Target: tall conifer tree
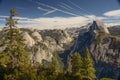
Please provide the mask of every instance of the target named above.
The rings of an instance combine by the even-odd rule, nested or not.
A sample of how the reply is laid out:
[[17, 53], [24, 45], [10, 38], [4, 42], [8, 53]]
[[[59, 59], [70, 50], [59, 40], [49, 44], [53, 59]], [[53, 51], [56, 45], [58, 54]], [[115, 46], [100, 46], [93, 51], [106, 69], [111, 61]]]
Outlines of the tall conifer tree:
[[72, 62], [71, 60], [72, 66], [72, 72], [74, 73], [81, 72], [82, 67], [83, 63], [82, 62], [82, 58], [80, 54], [78, 53], [74, 53], [71, 58], [72, 58]]
[[35, 76], [36, 75], [32, 73], [35, 73], [35, 71], [31, 65], [30, 64], [28, 56], [28, 52], [25, 50], [24, 41], [21, 35], [21, 33], [19, 29], [19, 28], [16, 27], [16, 26], [18, 19], [13, 18], [17, 15], [17, 14], [15, 9], [13, 7], [10, 11], [10, 17], [8, 18], [6, 18], [7, 23], [6, 24], [7, 27], [3, 28], [2, 33], [2, 39], [0, 43], [1, 47], [3, 47], [3, 51], [0, 54], [0, 69], [1, 69], [0, 71], [3, 71], [2, 76], [4, 76], [4, 80], [20, 80], [24, 78], [26, 78], [26, 80], [30, 80], [34, 78]]
[[83, 70], [84, 74], [84, 77], [88, 80], [95, 80], [96, 79], [95, 70], [93, 63], [93, 60], [92, 59], [89, 51], [87, 47], [85, 53], [83, 60], [83, 66], [84, 72]]

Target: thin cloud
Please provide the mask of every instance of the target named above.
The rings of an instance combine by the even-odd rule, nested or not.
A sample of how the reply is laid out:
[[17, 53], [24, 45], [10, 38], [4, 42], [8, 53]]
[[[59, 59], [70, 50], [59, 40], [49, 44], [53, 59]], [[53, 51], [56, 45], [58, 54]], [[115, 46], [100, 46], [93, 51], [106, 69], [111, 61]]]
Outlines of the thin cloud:
[[0, 21], [5, 21], [5, 19], [0, 19]]
[[76, 4], [69, 0], [67, 0], [67, 1], [77, 8], [78, 8], [83, 11], [88, 15], [89, 15], [93, 14], [91, 12], [84, 9]]
[[116, 10], [109, 11], [104, 13], [103, 15], [109, 17], [120, 17], [120, 9]]
[[68, 10], [72, 10], [62, 5], [57, 5], [64, 9]]
[[[93, 21], [90, 21], [89, 19], [82, 16], [78, 16], [76, 17], [59, 17], [45, 18], [32, 18], [20, 17], [16, 17], [18, 20], [19, 18], [18, 25], [16, 26], [21, 27], [33, 28], [44, 29], [61, 29], [75, 27], [80, 27], [87, 24], [88, 23]], [[116, 25], [120, 24], [119, 20], [117, 20], [113, 18], [103, 17], [100, 16], [96, 18], [98, 19], [102, 19], [104, 23], [105, 22], [107, 25], [107, 26]], [[93, 15], [86, 15], [84, 16], [91, 17], [95, 15]], [[0, 19], [0, 21], [4, 21], [5, 23], [5, 19]], [[7, 16], [0, 16], [3, 17], [9, 17]]]
[[[24, 20], [25, 18], [25, 20], [30, 18], [24, 17], [13, 17], [20, 20]], [[4, 18], [3, 19], [10, 17], [8, 16], [0, 15], [0, 18]]]
[[[35, 2], [38, 4], [45, 7], [52, 9], [52, 10], [45, 13], [42, 15], [47, 15], [55, 12], [58, 11], [69, 15], [73, 16], [77, 17], [75, 16], [80, 16], [80, 15], [84, 17], [90, 19], [88, 20], [93, 20], [95, 18], [91, 17], [84, 16], [86, 15], [82, 13], [78, 10], [79, 14], [71, 13], [73, 12], [65, 11], [63, 10], [49, 5], [38, 2]], [[64, 3], [60, 3], [64, 5], [63, 7], [65, 7], [65, 6], [70, 8], [71, 10], [69, 11], [74, 11], [72, 10], [76, 11], [77, 10]], [[74, 4], [74, 3], [73, 2], [73, 4]], [[87, 13], [87, 15], [88, 15], [88, 14]]]
[[103, 20], [110, 26], [119, 25], [120, 25], [120, 9], [116, 10], [114, 10], [106, 12], [103, 14], [103, 15], [107, 18]]
[[50, 10], [52, 11], [48, 11], [48, 12], [43, 14], [43, 15], [47, 15], [55, 12], [58, 10]]
[[61, 4], [72, 10], [77, 10], [75, 9], [70, 6], [66, 4], [61, 2]]
[[75, 14], [71, 12], [66, 11], [56, 8], [52, 6], [47, 5], [39, 2], [35, 2], [38, 4], [52, 9], [66, 14], [74, 16], [80, 16], [76, 14]]
[[6, 16], [0, 15], [0, 18], [6, 18], [10, 16]]
[[84, 15], [86, 14], [81, 13], [82, 12], [78, 10], [74, 8], [73, 8], [67, 4], [61, 2], [62, 6], [63, 4], [65, 8], [66, 5], [67, 9], [68, 7], [70, 11], [74, 11], [72, 10], [80, 12], [79, 13], [79, 15], [84, 16], [82, 17], [91, 18]]
[[47, 9], [45, 9], [41, 7], [37, 7], [37, 9], [44, 11], [50, 11]]
[[22, 27], [36, 28], [41, 29], [61, 29], [73, 27], [81, 27], [83, 25], [88, 23], [89, 21], [87, 18], [80, 16], [76, 17], [66, 17], [68, 18], [60, 17], [46, 18], [36, 18], [32, 19], [30, 18], [29, 20], [25, 21], [20, 21], [20, 22], [19, 26]]

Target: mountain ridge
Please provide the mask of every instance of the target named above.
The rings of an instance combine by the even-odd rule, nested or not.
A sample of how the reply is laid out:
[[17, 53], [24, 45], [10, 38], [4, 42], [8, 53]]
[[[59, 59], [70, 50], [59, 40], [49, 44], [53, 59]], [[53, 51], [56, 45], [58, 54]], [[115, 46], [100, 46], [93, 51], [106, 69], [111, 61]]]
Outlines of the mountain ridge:
[[[100, 23], [94, 21], [92, 24], [89, 24], [79, 28], [74, 28], [61, 30], [59, 29], [49, 30], [45, 30], [29, 29], [21, 28], [21, 32], [25, 41], [25, 45], [28, 50], [30, 53], [30, 60], [33, 64], [38, 63], [42, 63], [43, 60], [45, 60], [49, 62], [52, 60], [53, 53], [57, 53], [61, 54], [59, 55], [62, 59], [63, 63], [66, 64], [67, 62], [67, 57], [74, 52], [79, 52], [83, 55], [82, 56], [84, 55], [85, 48], [88, 47], [90, 51], [94, 61], [95, 67], [97, 71], [96, 73], [98, 78], [105, 77], [110, 77], [115, 78], [119, 77], [120, 73], [119, 64], [120, 62], [119, 57], [120, 55], [119, 50], [120, 46], [115, 43], [118, 43], [120, 41], [119, 36], [113, 36], [110, 31], [109, 33], [104, 29], [107, 29], [108, 28], [100, 28], [100, 30], [98, 25], [102, 25], [102, 27], [103, 27], [104, 24], [100, 22]], [[98, 29], [96, 28], [92, 28], [94, 27], [98, 27]], [[2, 49], [3, 48], [0, 48], [0, 52]], [[111, 65], [115, 65], [116, 66], [111, 66]], [[111, 75], [108, 74], [110, 73]], [[1, 36], [3, 36], [2, 34]], [[97, 26], [94, 26], [95, 25]]]
[[[77, 40], [77, 44], [73, 45], [76, 46], [72, 49], [75, 50], [72, 52], [79, 52], [83, 57], [84, 55], [85, 49], [88, 48], [89, 48], [91, 55], [93, 58], [96, 69], [96, 74], [98, 78], [105, 77], [111, 77], [116, 78], [120, 76], [120, 71], [119, 67], [120, 69], [119, 63], [120, 65], [120, 55], [119, 48], [120, 48], [118, 42], [120, 41], [120, 37], [115, 36], [117, 37], [111, 35], [108, 30], [106, 26], [101, 22], [100, 21], [98, 25], [98, 21], [93, 21], [93, 23], [90, 27], [89, 30], [82, 35], [79, 35]], [[112, 75], [107, 75], [110, 74]], [[117, 45], [118, 47], [116, 47]]]

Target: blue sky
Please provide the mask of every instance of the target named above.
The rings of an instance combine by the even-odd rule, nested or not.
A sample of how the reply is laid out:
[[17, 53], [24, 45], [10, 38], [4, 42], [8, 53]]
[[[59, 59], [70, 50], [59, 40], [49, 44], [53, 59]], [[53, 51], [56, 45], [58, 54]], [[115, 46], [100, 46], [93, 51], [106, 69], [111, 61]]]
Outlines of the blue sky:
[[[2, 20], [8, 16], [9, 16], [9, 11], [11, 7], [13, 7], [17, 10], [19, 18], [21, 19], [20, 22], [20, 26], [29, 26], [30, 23], [33, 27], [38, 26], [41, 28], [43, 28], [40, 26], [44, 26], [47, 28], [53, 28], [56, 26], [61, 27], [59, 26], [64, 26], [64, 24], [66, 23], [72, 26], [72, 25], [79, 24], [79, 25], [83, 23], [88, 22], [92, 20], [97, 17], [98, 18], [102, 19], [105, 23], [109, 23], [113, 24], [115, 22], [119, 22], [120, 17], [119, 15], [120, 13], [119, 8], [120, 10], [120, 6], [117, 1], [118, 0], [0, 0], [0, 25], [2, 28], [5, 22], [6, 21]], [[71, 19], [72, 23], [73, 24], [70, 24], [68, 19]], [[73, 21], [73, 19], [79, 21], [81, 22], [79, 22]], [[59, 24], [63, 21], [63, 19], [65, 23]], [[50, 24], [46, 26], [45, 24]], [[46, 23], [47, 22], [49, 23]]]

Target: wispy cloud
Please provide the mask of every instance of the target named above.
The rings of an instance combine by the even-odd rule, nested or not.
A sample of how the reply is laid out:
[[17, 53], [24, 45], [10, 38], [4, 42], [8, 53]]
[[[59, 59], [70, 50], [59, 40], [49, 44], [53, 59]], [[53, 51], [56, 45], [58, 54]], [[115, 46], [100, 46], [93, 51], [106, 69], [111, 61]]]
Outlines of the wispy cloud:
[[77, 8], [83, 11], [88, 15], [92, 15], [93, 13], [87, 10], [86, 10], [78, 5], [69, 0], [67, 0], [67, 1]]
[[[92, 19], [91, 21], [87, 18], [82, 16], [78, 16], [74, 17], [56, 17], [48, 18], [50, 17], [43, 18], [39, 17], [41, 18], [34, 18], [20, 17], [15, 17], [15, 18], [19, 19], [18, 24], [19, 22], [18, 27], [26, 27], [31, 28], [46, 29], [61, 29], [73, 27], [80, 27], [87, 24], [87, 23], [92, 22]], [[120, 24], [120, 19], [116, 19], [107, 17], [104, 17], [98, 16], [97, 19], [102, 19], [104, 23], [105, 22], [107, 25], [111, 26]], [[5, 18], [9, 16], [0, 16], [0, 21], [5, 23]], [[95, 15], [84, 15], [88, 17], [92, 17]], [[3, 26], [0, 25], [2, 28]]]
[[37, 9], [44, 11], [50, 11], [47, 9], [45, 9], [41, 7], [37, 7]]
[[114, 10], [103, 13], [103, 14], [105, 17], [104, 21], [109, 25], [111, 26], [116, 25], [120, 25], [120, 9], [116, 10]]
[[[26, 17], [14, 17], [14, 19], [19, 19], [20, 24], [22, 21], [22, 23], [26, 23], [31, 22], [31, 19]], [[6, 18], [10, 17], [8, 16], [4, 16], [0, 15], [0, 21], [4, 22], [5, 24]]]
[[103, 15], [109, 17], [120, 17], [120, 9], [116, 10], [109, 11], [104, 13]]
[[57, 5], [64, 9], [68, 10], [72, 10], [68, 8], [67, 7], [62, 5], [61, 5]]
[[[61, 2], [60, 1], [60, 5], [57, 6], [60, 6], [62, 9], [57, 8], [46, 4], [40, 2], [36, 2], [39, 6], [43, 6], [47, 8], [51, 9], [53, 10], [42, 9], [44, 8], [39, 7], [38, 6], [39, 10], [45, 11], [47, 12], [43, 14], [44, 16], [50, 14], [57, 12], [61, 12], [75, 17], [80, 16], [82, 16], [89, 19], [90, 20], [95, 20], [96, 16], [95, 15], [91, 17], [89, 16], [85, 16], [88, 15], [93, 15], [91, 14], [90, 13], [90, 12], [82, 8], [69, 0], [67, 1], [70, 3], [77, 8], [78, 8], [86, 13], [80, 13], [82, 12], [78, 10], [65, 3]], [[77, 14], [73, 12], [77, 11], [78, 13]], [[65, 10], [61, 10], [63, 9], [67, 9]]]
[[0, 18], [7, 18], [9, 16], [6, 16], [0, 15]]
[[71, 10], [77, 10], [72, 7], [66, 4], [61, 2], [61, 4], [65, 7], [66, 7]]
[[35, 2], [38, 4], [42, 6], [44, 6], [50, 8], [50, 9], [58, 11], [72, 16], [80, 16], [74, 13], [62, 10], [49, 5], [38, 2]]
[[[58, 29], [56, 28], [60, 29], [63, 28], [61, 29], [65, 28], [76, 27], [82, 27], [80, 26], [85, 25], [90, 22], [92, 23], [92, 19], [91, 22], [88, 18], [80, 16], [76, 16], [78, 17], [60, 17], [46, 18], [39, 18], [31, 19], [31, 22], [28, 22], [32, 24], [28, 24], [25, 26], [32, 27], [42, 29]], [[104, 23], [108, 25], [106, 26], [116, 25], [120, 24], [120, 20], [118, 19], [113, 19], [111, 18], [98, 16], [97, 19], [100, 19], [104, 21], [102, 22], [106, 22]], [[88, 17], [92, 17], [95, 15], [84, 15]]]
[[[42, 15], [47, 15], [53, 13], [57, 11], [70, 15], [76, 17], [81, 15], [82, 16], [89, 19], [90, 20], [94, 20], [95, 18], [95, 16], [89, 17], [82, 13], [78, 10], [79, 12], [79, 14], [76, 14], [69, 11], [65, 11], [61, 9], [59, 9], [49, 5], [38, 2], [35, 2], [38, 4], [45, 7], [52, 9], [51, 11], [48, 11]], [[70, 6], [64, 3], [61, 3], [67, 6], [69, 6], [69, 8], [71, 7]], [[77, 9], [71, 8], [72, 9], [74, 9], [70, 11], [74, 11], [73, 10], [75, 11]], [[65, 7], [64, 5], [63, 7]], [[89, 15], [88, 13], [87, 15]]]
[[[31, 28], [46, 29], [60, 29], [74, 27], [81, 27], [83, 25], [87, 24], [89, 21], [89, 19], [81, 16], [76, 16], [78, 17], [59, 17], [45, 18], [32, 18], [20, 17], [16, 17], [18, 20], [19, 18], [18, 25], [16, 26], [21, 27], [27, 27]], [[0, 21], [6, 20], [4, 19], [7, 17], [9, 16], [0, 16], [5, 18], [3, 19], [0, 19]], [[2, 28], [3, 26], [0, 25]]]
[[50, 10], [52, 11], [48, 11], [48, 12], [43, 14], [43, 15], [47, 15], [55, 12], [58, 10]]
[[64, 29], [62, 28], [72, 27], [76, 27], [77, 24], [77, 28], [79, 25], [79, 27], [83, 25], [84, 24], [86, 24], [89, 20], [88, 19], [81, 16], [77, 17], [72, 17], [66, 18], [60, 17], [46, 18], [37, 18], [31, 19], [31, 23], [29, 19], [29, 21], [25, 21], [31, 24], [26, 24], [23, 26], [29, 27], [43, 29], [58, 29], [56, 28], [61, 29], [61, 28]]
[[[17, 19], [22, 20], [26, 19], [25, 20], [29, 18], [26, 17], [14, 17]], [[8, 16], [0, 15], [0, 18], [4, 19], [10, 17]]]

